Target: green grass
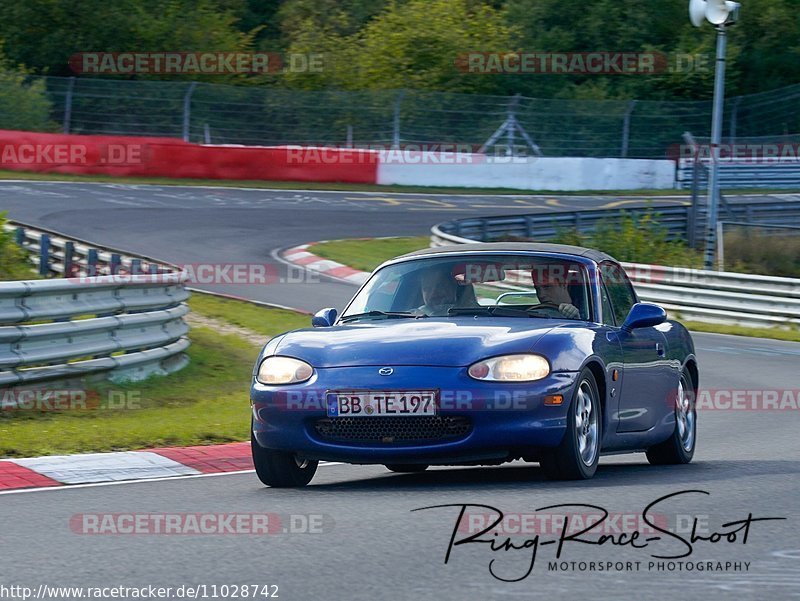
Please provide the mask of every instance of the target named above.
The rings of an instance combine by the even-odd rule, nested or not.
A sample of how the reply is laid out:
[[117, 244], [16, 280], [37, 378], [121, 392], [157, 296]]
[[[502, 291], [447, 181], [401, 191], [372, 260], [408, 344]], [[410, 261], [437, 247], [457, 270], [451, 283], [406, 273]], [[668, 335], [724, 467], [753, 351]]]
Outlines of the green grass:
[[244, 328], [263, 335], [268, 338], [288, 330], [310, 327], [310, 316], [288, 310], [268, 308], [244, 301], [232, 300], [205, 294], [196, 293], [191, 296], [188, 304], [192, 311], [211, 318], [218, 319], [239, 327]]
[[[152, 177], [117, 177], [106, 175], [81, 175], [0, 170], [0, 180], [60, 181], [77, 182], [97, 182], [166, 185], [264, 188], [273, 189], [297, 189], [331, 191], [396, 192], [427, 194], [458, 194], [487, 195], [506, 194], [510, 195], [533, 194], [556, 194], [565, 196], [590, 194], [604, 196], [689, 196], [689, 191], [669, 189], [607, 190], [554, 191], [542, 190], [523, 190], [508, 188], [474, 188], [361, 184], [338, 182], [324, 182], [194, 179], [183, 179]], [[757, 193], [793, 193], [800, 192], [800, 188], [794, 189], [758, 189]], [[756, 192], [752, 189], [726, 189], [726, 195], [749, 194]]]
[[[20, 457], [53, 454], [125, 450], [169, 446], [197, 445], [249, 440], [249, 386], [252, 369], [259, 347], [234, 335], [222, 334], [209, 328], [193, 328], [190, 333], [192, 344], [187, 350], [191, 363], [181, 371], [166, 377], [153, 377], [143, 382], [115, 384], [105, 381], [84, 384], [103, 399], [112, 391], [115, 395], [128, 394], [135, 405], [119, 409], [66, 410], [61, 412], [0, 411], [0, 457]], [[194, 312], [220, 320], [224, 320], [268, 336], [291, 329], [308, 326], [308, 316], [280, 310], [260, 307], [245, 302], [220, 299], [195, 294], [189, 302]], [[54, 387], [59, 385], [43, 383], [40, 388]]]
[[6, 222], [6, 211], [0, 212], [0, 281], [13, 280], [20, 280], [39, 279], [40, 277], [29, 260], [22, 248], [15, 243], [15, 233], [3, 229]]
[[371, 271], [384, 261], [403, 254], [424, 248], [429, 247], [429, 239], [426, 235], [417, 237], [401, 237], [370, 239], [351, 239], [330, 241], [316, 244], [310, 249], [314, 254], [349, 266], [364, 271]]
[[712, 324], [678, 319], [689, 331], [725, 334], [741, 336], [765, 338], [795, 342], [800, 342], [800, 331], [796, 329], [761, 328], [732, 325]]
[[725, 266], [727, 270], [745, 273], [770, 275], [795, 278], [800, 277], [800, 231], [753, 227], [741, 228], [730, 226], [732, 231], [725, 231], [724, 239]]

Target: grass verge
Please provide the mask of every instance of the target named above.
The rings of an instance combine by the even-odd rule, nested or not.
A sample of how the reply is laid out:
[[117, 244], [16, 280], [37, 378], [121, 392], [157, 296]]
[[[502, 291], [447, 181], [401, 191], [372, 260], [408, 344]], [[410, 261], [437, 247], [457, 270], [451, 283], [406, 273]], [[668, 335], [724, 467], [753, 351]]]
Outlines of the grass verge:
[[795, 342], [800, 342], [800, 331], [793, 329], [765, 328], [748, 327], [733, 325], [713, 324], [683, 320], [679, 320], [689, 331], [725, 334], [750, 337], [754, 337], [788, 341]]
[[310, 326], [310, 316], [293, 311], [275, 308], [268, 308], [244, 301], [233, 300], [200, 293], [194, 293], [188, 303], [192, 311], [206, 317], [223, 321], [230, 324], [253, 331], [266, 337], [271, 337], [282, 332]]
[[429, 246], [429, 239], [426, 235], [417, 237], [400, 237], [369, 239], [351, 239], [337, 240], [315, 244], [311, 250], [315, 255], [342, 263], [356, 269], [369, 272], [388, 259]]
[[[84, 383], [88, 398], [99, 399], [99, 408], [75, 408], [56, 411], [11, 410], [4, 403], [0, 409], [0, 457], [14, 457], [124, 450], [169, 446], [197, 445], [249, 440], [249, 385], [252, 367], [259, 350], [258, 346], [235, 335], [221, 334], [213, 328], [201, 327], [191, 329], [190, 363], [186, 368], [168, 377], [154, 377], [142, 382], [121, 385], [104, 382]], [[264, 335], [264, 340], [280, 332], [308, 325], [308, 316], [281, 310], [260, 307], [241, 301], [221, 299], [195, 294], [189, 303], [193, 311], [205, 317], [247, 328]], [[114, 408], [101, 406], [110, 398], [127, 400], [122, 407]], [[60, 385], [42, 383], [38, 389], [55, 388]]]

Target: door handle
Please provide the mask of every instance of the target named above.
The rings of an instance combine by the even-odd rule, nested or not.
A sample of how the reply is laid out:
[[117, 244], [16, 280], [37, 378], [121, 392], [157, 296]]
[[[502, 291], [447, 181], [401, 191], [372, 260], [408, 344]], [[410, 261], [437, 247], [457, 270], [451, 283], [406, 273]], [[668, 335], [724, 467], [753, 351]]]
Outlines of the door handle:
[[658, 355], [663, 357], [664, 355], [664, 348], [662, 344], [658, 342], [655, 345], [656, 350]]

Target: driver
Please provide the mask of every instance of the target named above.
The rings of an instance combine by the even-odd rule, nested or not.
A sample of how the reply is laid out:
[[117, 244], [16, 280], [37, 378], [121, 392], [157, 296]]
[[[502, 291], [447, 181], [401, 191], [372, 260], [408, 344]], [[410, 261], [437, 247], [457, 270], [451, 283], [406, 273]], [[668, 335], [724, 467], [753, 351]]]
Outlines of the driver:
[[558, 311], [561, 316], [571, 319], [580, 319], [580, 312], [572, 303], [564, 276], [561, 269], [546, 269], [553, 266], [545, 266], [545, 269], [534, 268], [531, 273], [532, 280], [536, 290], [538, 298], [541, 304], [551, 304], [558, 308]]
[[456, 305], [458, 297], [458, 284], [447, 270], [435, 269], [428, 269], [423, 272], [421, 278], [421, 288], [423, 303], [416, 311], [417, 313], [432, 316], [447, 316], [449, 310]]

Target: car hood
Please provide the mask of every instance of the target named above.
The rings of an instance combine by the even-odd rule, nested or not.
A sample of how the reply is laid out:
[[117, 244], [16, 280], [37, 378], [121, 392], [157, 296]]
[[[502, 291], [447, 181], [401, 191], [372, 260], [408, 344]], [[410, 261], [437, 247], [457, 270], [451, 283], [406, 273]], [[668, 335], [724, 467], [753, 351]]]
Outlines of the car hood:
[[466, 366], [486, 357], [509, 353], [529, 352], [538, 339], [553, 328], [564, 324], [564, 320], [535, 318], [464, 317], [456, 319], [444, 318], [374, 320], [326, 328], [305, 329], [288, 333], [279, 342], [273, 353], [302, 359], [317, 367], [378, 366], [391, 365], [446, 366]]

